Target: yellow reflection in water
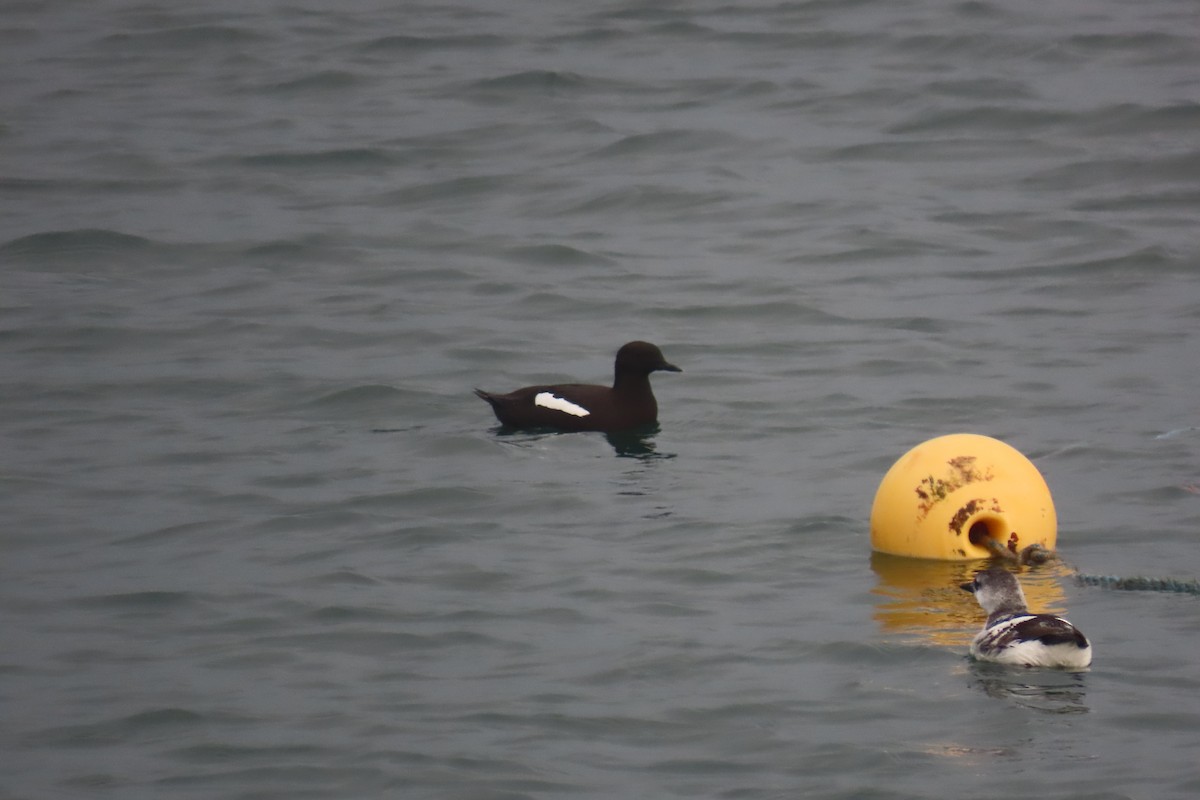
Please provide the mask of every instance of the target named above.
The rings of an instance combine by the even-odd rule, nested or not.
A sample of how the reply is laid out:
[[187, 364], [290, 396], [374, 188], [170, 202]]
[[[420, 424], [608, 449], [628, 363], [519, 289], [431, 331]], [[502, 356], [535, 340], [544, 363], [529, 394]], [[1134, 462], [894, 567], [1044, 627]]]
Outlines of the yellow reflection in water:
[[[982, 625], [985, 615], [973, 596], [959, 587], [970, 580], [976, 571], [989, 565], [988, 561], [955, 562], [908, 558], [873, 552], [870, 564], [878, 579], [872, 593], [878, 597], [874, 617], [883, 633], [917, 638], [929, 644], [965, 650]], [[1037, 567], [1020, 569], [1017, 573], [1031, 610], [1038, 613], [1064, 614], [1064, 597], [1061, 581], [1071, 571], [1059, 562]]]

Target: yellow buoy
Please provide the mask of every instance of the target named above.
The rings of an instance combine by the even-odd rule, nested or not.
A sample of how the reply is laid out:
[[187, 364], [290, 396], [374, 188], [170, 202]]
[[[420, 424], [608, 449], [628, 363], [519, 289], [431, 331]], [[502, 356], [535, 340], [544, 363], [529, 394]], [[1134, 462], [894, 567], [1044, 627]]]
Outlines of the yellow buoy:
[[871, 513], [871, 540], [874, 551], [909, 557], [957, 561], [988, 558], [993, 554], [982, 544], [987, 537], [1017, 551], [1037, 542], [1052, 551], [1056, 544], [1057, 519], [1050, 492], [1040, 472], [1022, 453], [997, 439], [975, 434], [954, 434], [931, 439], [915, 447], [899, 459], [885, 475], [877, 491]]

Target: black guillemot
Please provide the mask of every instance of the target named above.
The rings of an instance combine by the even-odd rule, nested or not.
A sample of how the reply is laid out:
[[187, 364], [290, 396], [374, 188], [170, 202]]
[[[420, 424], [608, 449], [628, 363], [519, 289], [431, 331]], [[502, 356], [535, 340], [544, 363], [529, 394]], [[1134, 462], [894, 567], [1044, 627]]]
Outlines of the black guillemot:
[[1050, 614], [1033, 614], [1028, 611], [1026, 600], [1018, 579], [1010, 572], [998, 566], [977, 573], [972, 582], [961, 584], [962, 589], [973, 593], [988, 616], [983, 628], [974, 638], [970, 648], [970, 654], [978, 660], [1013, 665], [1037, 667], [1052, 667], [1077, 670], [1087, 669], [1092, 659], [1092, 648], [1085, 635], [1067, 620]]
[[657, 422], [657, 403], [650, 386], [649, 374], [654, 371], [681, 372], [680, 368], [667, 362], [658, 346], [644, 341], [633, 341], [622, 346], [616, 354], [613, 387], [582, 384], [545, 385], [522, 388], [506, 394], [494, 394], [476, 388], [475, 394], [490, 404], [497, 418], [505, 426], [522, 429], [555, 429], [565, 431], [588, 431], [617, 432]]

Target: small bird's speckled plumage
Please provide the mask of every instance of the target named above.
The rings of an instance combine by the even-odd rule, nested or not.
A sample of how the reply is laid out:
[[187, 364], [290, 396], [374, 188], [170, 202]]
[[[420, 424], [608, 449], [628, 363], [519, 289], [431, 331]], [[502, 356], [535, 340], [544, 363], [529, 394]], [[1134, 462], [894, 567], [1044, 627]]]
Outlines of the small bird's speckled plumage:
[[980, 660], [1013, 665], [1085, 669], [1093, 659], [1091, 645], [1085, 636], [1067, 620], [1048, 614], [1034, 614], [1029, 612], [1024, 594], [1016, 577], [1003, 568], [993, 567], [976, 573], [973, 581], [961, 585], [962, 589], [973, 592], [988, 616], [983, 629], [975, 636], [970, 649], [971, 655]]

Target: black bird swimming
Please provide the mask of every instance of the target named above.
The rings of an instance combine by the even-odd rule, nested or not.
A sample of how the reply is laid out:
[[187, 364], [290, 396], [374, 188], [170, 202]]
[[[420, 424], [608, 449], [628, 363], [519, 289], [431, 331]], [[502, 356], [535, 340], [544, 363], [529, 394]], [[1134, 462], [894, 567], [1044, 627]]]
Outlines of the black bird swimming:
[[545, 385], [522, 388], [506, 394], [496, 394], [476, 389], [475, 394], [490, 404], [500, 422], [509, 427], [523, 429], [554, 429], [566, 431], [588, 431], [617, 432], [657, 422], [657, 403], [650, 386], [649, 374], [654, 371], [681, 372], [680, 368], [666, 361], [657, 345], [642, 341], [633, 341], [622, 346], [616, 354], [613, 386], [578, 384]]

